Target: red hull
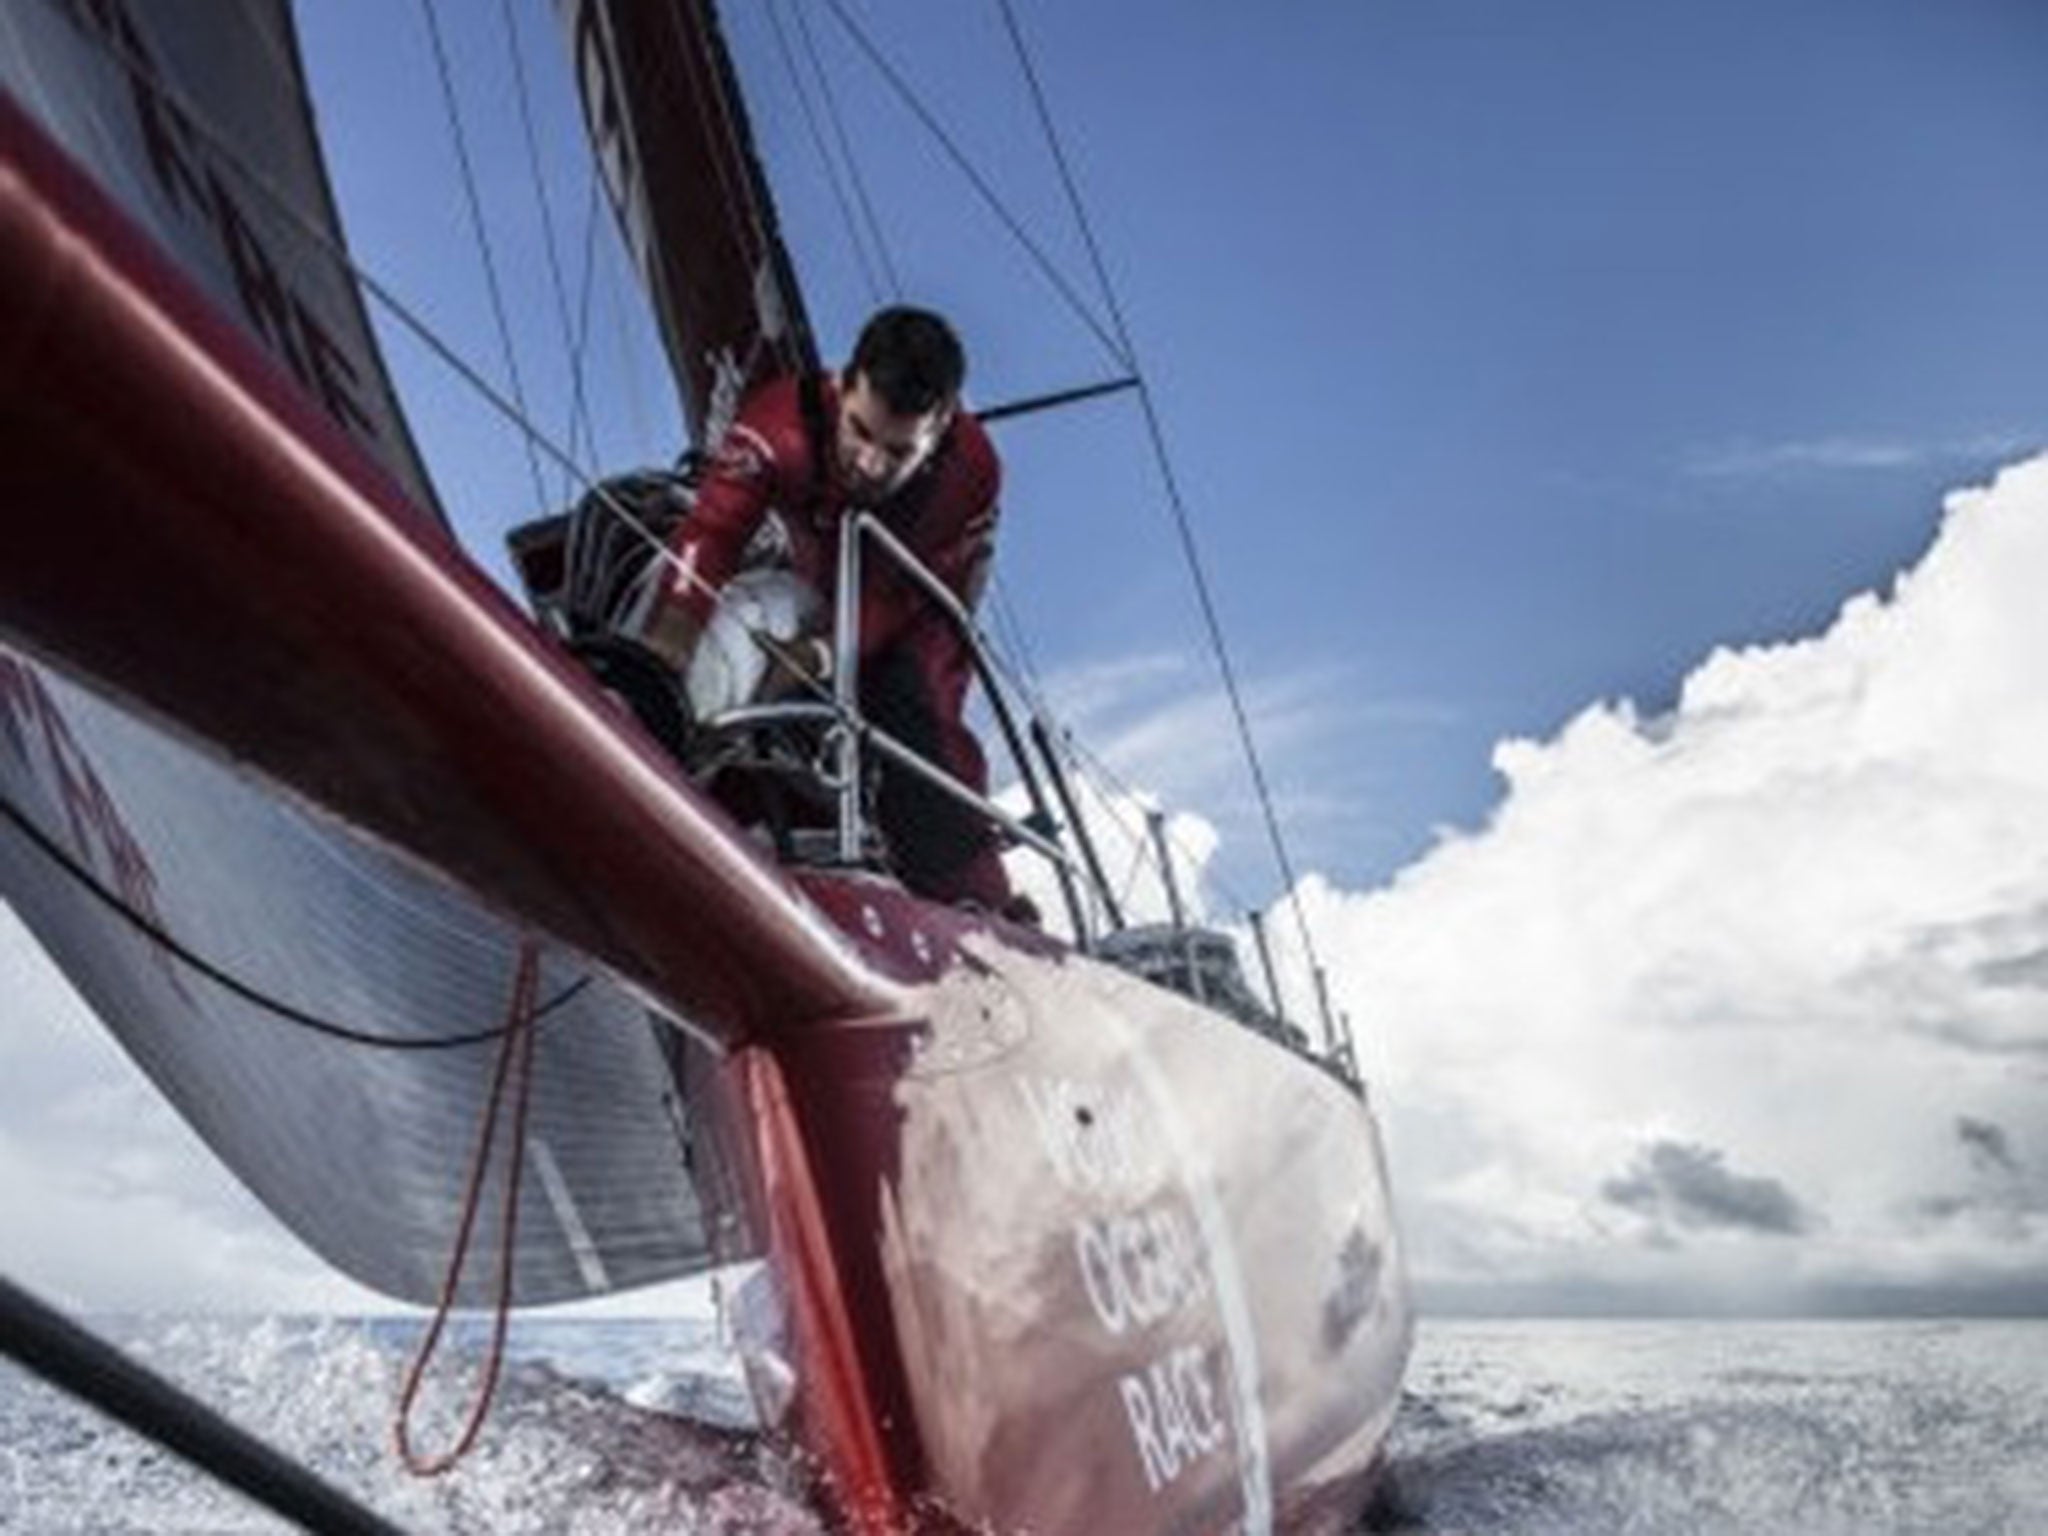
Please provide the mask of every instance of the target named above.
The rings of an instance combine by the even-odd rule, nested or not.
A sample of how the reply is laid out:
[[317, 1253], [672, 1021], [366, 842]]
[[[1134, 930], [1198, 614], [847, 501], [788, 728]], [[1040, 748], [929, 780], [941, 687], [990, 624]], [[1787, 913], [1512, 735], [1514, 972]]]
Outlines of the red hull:
[[823, 1239], [836, 1258], [833, 1295], [807, 1328], [828, 1331], [841, 1308], [892, 1486], [934, 1493], [967, 1524], [1007, 1531], [1337, 1529], [1355, 1518], [1369, 1492], [1406, 1356], [1411, 1326], [1374, 1123], [1364, 1102], [1318, 1068], [1173, 994], [1019, 932], [990, 930], [870, 878], [814, 877], [805, 885], [881, 968], [913, 986], [915, 1021], [821, 1027], [778, 1045], [776, 1067], [811, 1162]]

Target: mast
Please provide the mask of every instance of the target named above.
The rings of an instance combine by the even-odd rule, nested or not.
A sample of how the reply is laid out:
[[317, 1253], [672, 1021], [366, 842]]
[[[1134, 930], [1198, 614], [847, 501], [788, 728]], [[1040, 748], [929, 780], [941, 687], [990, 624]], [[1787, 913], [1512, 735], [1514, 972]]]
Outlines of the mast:
[[1285, 1011], [1265, 927], [1264, 913], [1253, 909], [1247, 915], [1254, 937], [1269, 995], [1274, 1016], [1285, 1019]]
[[1161, 877], [1169, 905], [1172, 926], [1177, 930], [1183, 930], [1187, 927], [1184, 909], [1175, 877], [1169, 848], [1165, 834], [1165, 820], [1162, 812], [1153, 809], [1147, 811], [1147, 826], [1161, 870]]

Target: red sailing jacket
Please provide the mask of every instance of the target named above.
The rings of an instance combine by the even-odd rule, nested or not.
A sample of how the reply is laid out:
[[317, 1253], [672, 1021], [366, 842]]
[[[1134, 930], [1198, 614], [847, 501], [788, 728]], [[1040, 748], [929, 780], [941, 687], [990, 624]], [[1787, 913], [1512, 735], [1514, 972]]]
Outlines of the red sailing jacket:
[[[838, 537], [847, 506], [831, 446], [839, 399], [836, 380], [818, 379], [816, 425], [807, 419], [800, 379], [771, 380], [749, 396], [712, 456], [691, 512], [678, 527], [673, 547], [682, 567], [672, 578], [669, 600], [680, 603], [702, 629], [718, 592], [735, 573], [750, 541], [772, 509], [787, 532], [791, 567], [831, 606], [835, 595]], [[980, 593], [993, 551], [1001, 467], [982, 425], [960, 412], [928, 462], [887, 501], [872, 510], [971, 611]], [[863, 554], [860, 637], [862, 668], [898, 648], [915, 666], [937, 725], [939, 763], [984, 796], [988, 774], [980, 746], [962, 719], [973, 665], [951, 623], [872, 545]], [[957, 890], [927, 892], [942, 897], [972, 897], [995, 909], [1009, 896], [992, 843], [961, 872]]]
[[[814, 446], [796, 377], [773, 380], [750, 395], [718, 446], [699, 489], [695, 507], [679, 528], [674, 548], [686, 571], [675, 575], [671, 594], [701, 626], [709, 617], [712, 597], [736, 572], [747, 545], [772, 508], [789, 534], [792, 568], [831, 605], [835, 589], [838, 533], [846, 505], [829, 439], [839, 399], [835, 380], [819, 379], [820, 431], [828, 439]], [[993, 447], [980, 423], [961, 413], [925, 466], [875, 512], [970, 609], [976, 600], [993, 547], [1001, 472]], [[865, 556], [861, 620], [862, 661], [870, 661], [922, 624], [950, 634], [915, 587], [878, 554]]]

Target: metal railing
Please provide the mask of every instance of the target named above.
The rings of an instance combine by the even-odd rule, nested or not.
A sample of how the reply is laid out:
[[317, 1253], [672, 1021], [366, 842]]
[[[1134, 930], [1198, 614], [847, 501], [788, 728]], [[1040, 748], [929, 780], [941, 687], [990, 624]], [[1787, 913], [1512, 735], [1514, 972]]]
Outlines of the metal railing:
[[[724, 711], [704, 723], [721, 729], [806, 724], [824, 727], [827, 769], [819, 769], [820, 780], [835, 796], [834, 859], [847, 867], [862, 863], [867, 831], [862, 788], [863, 753], [871, 752], [926, 782], [1053, 864], [1078, 948], [1094, 953], [1099, 945], [1078, 891], [1076, 862], [1059, 839], [1060, 832], [1002, 682], [989, 659], [987, 644], [965, 605], [872, 513], [858, 512], [842, 520], [837, 568], [830, 696], [748, 705]], [[860, 707], [860, 603], [864, 544], [873, 542], [957, 631], [986, 696], [1032, 810], [1020, 819], [865, 718]], [[1318, 966], [1315, 977], [1327, 1040], [1320, 1053], [1285, 1018], [1262, 925], [1254, 916], [1253, 927], [1274, 1001], [1272, 1025], [1258, 1027], [1356, 1089], [1360, 1082], [1348, 1035], [1335, 1037], [1324, 975]], [[1124, 930], [1124, 920], [1079, 816], [1048, 729], [1034, 714], [1031, 738], [1064, 811], [1112, 930]], [[1207, 1003], [1189, 927], [1180, 903], [1155, 812], [1152, 829], [1172, 907], [1192, 997]]]
[[[842, 520], [837, 570], [830, 702], [806, 700], [750, 705], [723, 712], [704, 723], [720, 728], [825, 723], [833, 768], [826, 782], [836, 797], [835, 853], [840, 864], [861, 863], [866, 831], [862, 790], [863, 753], [872, 752], [972, 811], [1015, 843], [1045, 857], [1055, 869], [1078, 947], [1091, 950], [1094, 940], [1077, 886], [1074, 861], [1059, 839], [1059, 828], [1000, 680], [988, 658], [986, 643], [965, 606], [875, 515], [859, 511]], [[860, 601], [864, 547], [870, 541], [893, 563], [957, 632], [987, 698], [1032, 810], [1019, 818], [865, 718], [860, 707]]]

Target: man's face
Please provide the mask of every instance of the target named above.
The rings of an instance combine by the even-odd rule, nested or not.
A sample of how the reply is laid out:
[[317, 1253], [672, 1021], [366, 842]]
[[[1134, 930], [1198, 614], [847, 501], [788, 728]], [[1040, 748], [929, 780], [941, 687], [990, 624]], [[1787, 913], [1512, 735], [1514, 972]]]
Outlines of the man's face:
[[869, 507], [887, 499], [928, 460], [950, 422], [952, 406], [944, 403], [921, 415], [895, 413], [880, 394], [870, 389], [863, 375], [853, 375], [841, 396], [836, 445], [839, 477], [852, 503]]

